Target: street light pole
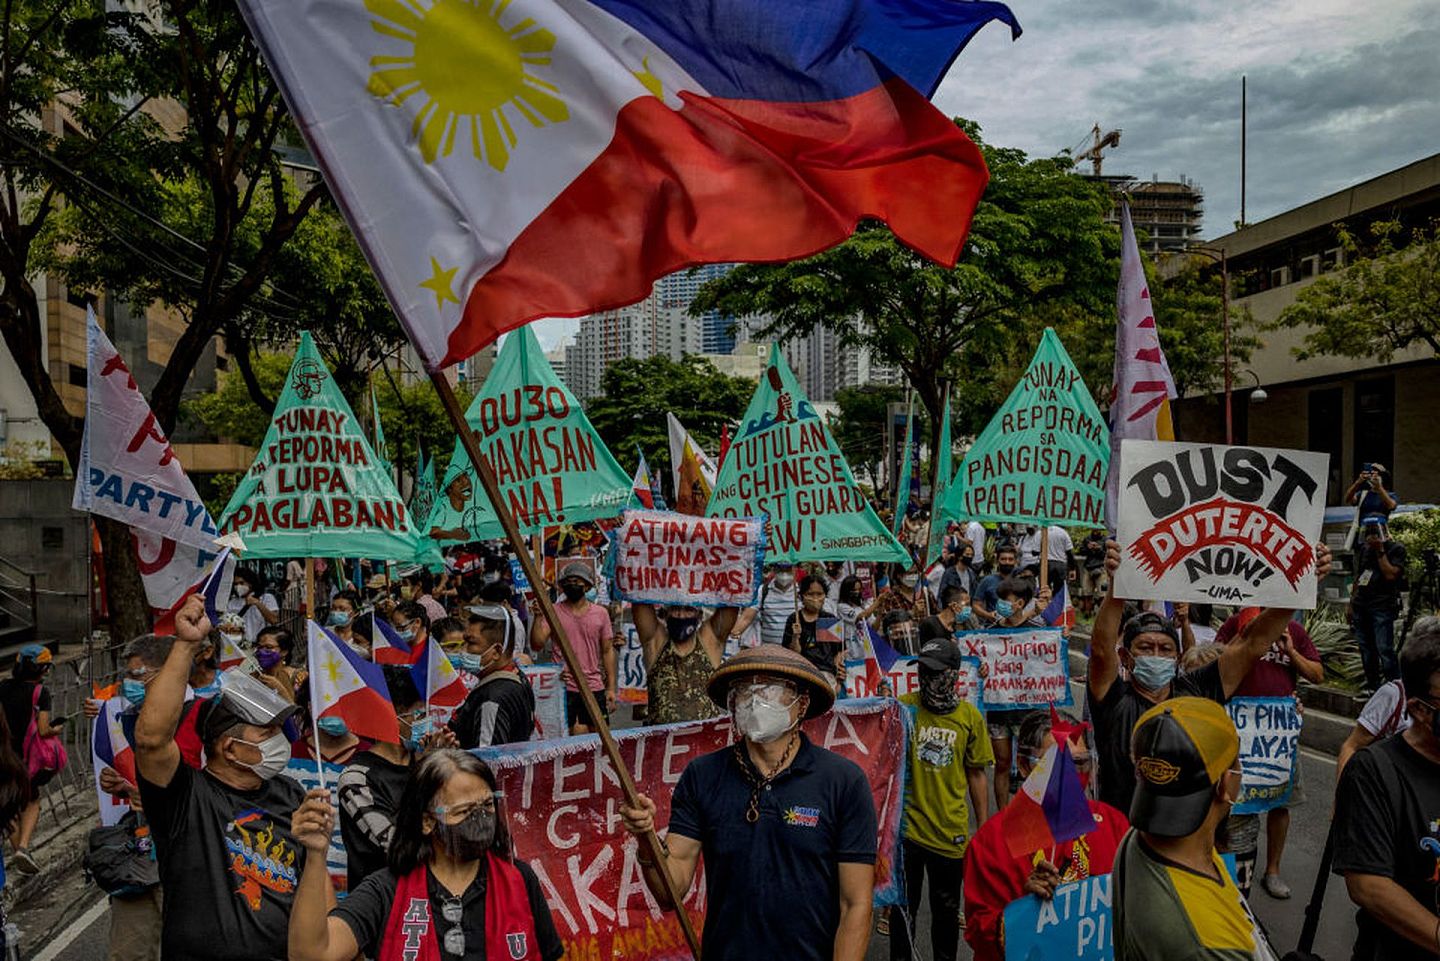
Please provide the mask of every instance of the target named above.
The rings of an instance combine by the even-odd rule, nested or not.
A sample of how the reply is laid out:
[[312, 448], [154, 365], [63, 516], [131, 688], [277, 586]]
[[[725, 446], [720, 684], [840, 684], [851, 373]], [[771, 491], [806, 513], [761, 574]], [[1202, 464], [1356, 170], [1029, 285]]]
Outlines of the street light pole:
[[1222, 279], [1222, 319], [1223, 341], [1225, 441], [1227, 445], [1233, 445], [1232, 385], [1231, 338], [1229, 314], [1229, 288], [1228, 265], [1226, 253], [1223, 247], [1220, 252], [1220, 264]]

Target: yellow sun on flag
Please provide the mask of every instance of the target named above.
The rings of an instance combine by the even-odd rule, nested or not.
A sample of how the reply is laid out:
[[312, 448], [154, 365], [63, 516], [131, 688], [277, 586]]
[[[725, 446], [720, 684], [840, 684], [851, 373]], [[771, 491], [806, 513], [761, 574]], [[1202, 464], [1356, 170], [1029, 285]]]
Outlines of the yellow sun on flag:
[[451, 154], [457, 134], [469, 138], [473, 155], [497, 170], [505, 170], [518, 137], [504, 108], [512, 108], [535, 128], [570, 119], [557, 87], [536, 75], [532, 69], [549, 66], [556, 36], [527, 17], [507, 27], [500, 21], [513, 0], [428, 0], [377, 0], [365, 0], [373, 31], [409, 44], [409, 54], [371, 57], [367, 91], [397, 107], [419, 94], [411, 131], [427, 164]]

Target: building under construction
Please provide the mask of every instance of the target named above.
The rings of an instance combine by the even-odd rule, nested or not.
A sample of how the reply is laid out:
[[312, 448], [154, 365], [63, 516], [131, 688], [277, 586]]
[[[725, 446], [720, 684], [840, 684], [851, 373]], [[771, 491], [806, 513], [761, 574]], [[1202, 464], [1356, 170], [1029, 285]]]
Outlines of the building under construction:
[[1089, 161], [1092, 168], [1089, 178], [1107, 183], [1115, 197], [1116, 203], [1107, 220], [1119, 223], [1119, 201], [1128, 198], [1133, 223], [1143, 248], [1151, 253], [1185, 251], [1201, 234], [1203, 215], [1203, 192], [1183, 174], [1179, 181], [1160, 181], [1157, 174], [1148, 183], [1127, 175], [1103, 175], [1102, 168], [1106, 148], [1118, 148], [1122, 131], [1117, 129], [1102, 134], [1098, 124], [1092, 130], [1090, 140], [1072, 149], [1075, 162]]

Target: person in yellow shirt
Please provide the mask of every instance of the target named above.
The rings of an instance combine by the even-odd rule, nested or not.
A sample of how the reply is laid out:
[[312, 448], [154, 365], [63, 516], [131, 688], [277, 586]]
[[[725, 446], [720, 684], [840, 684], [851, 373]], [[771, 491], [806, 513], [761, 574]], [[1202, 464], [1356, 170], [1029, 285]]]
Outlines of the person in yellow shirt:
[[902, 696], [899, 701], [912, 713], [908, 777], [903, 822], [904, 923], [892, 912], [890, 935], [892, 961], [907, 961], [911, 958], [916, 913], [927, 875], [932, 916], [931, 943], [933, 961], [955, 961], [963, 922], [961, 903], [964, 857], [971, 835], [967, 790], [979, 825], [989, 816], [986, 769], [994, 760], [985, 720], [977, 709], [958, 695], [961, 654], [955, 642], [945, 637], [924, 644], [917, 658], [920, 691]]
[[1215, 829], [1225, 821], [1241, 790], [1238, 734], [1225, 708], [1208, 698], [1179, 697], [1158, 704], [1141, 715], [1132, 731], [1131, 750], [1136, 772], [1136, 787], [1130, 810], [1131, 829], [1123, 839], [1115, 859], [1113, 884], [1114, 956], [1117, 961], [1277, 961], [1278, 957], [1214, 848]]

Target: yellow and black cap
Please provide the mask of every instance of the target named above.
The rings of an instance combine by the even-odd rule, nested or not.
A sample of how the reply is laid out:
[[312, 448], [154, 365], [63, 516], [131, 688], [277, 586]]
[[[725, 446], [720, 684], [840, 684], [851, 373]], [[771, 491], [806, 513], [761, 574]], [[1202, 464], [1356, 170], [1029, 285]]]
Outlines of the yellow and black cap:
[[833, 706], [835, 694], [830, 681], [804, 656], [781, 645], [767, 643], [743, 650], [724, 662], [712, 672], [707, 682], [707, 692], [713, 702], [723, 709], [729, 710], [728, 696], [731, 684], [738, 678], [760, 675], [767, 675], [781, 677], [794, 683], [801, 692], [810, 695], [806, 718], [812, 718], [824, 714]]
[[1149, 709], [1138, 719], [1132, 733], [1131, 754], [1135, 766], [1136, 786], [1129, 814], [1131, 823], [1137, 830], [1163, 837], [1183, 837], [1193, 833], [1202, 826], [1210, 809], [1215, 786], [1237, 760], [1240, 739], [1227, 712], [1220, 704], [1206, 698], [1184, 697], [1167, 700]]

